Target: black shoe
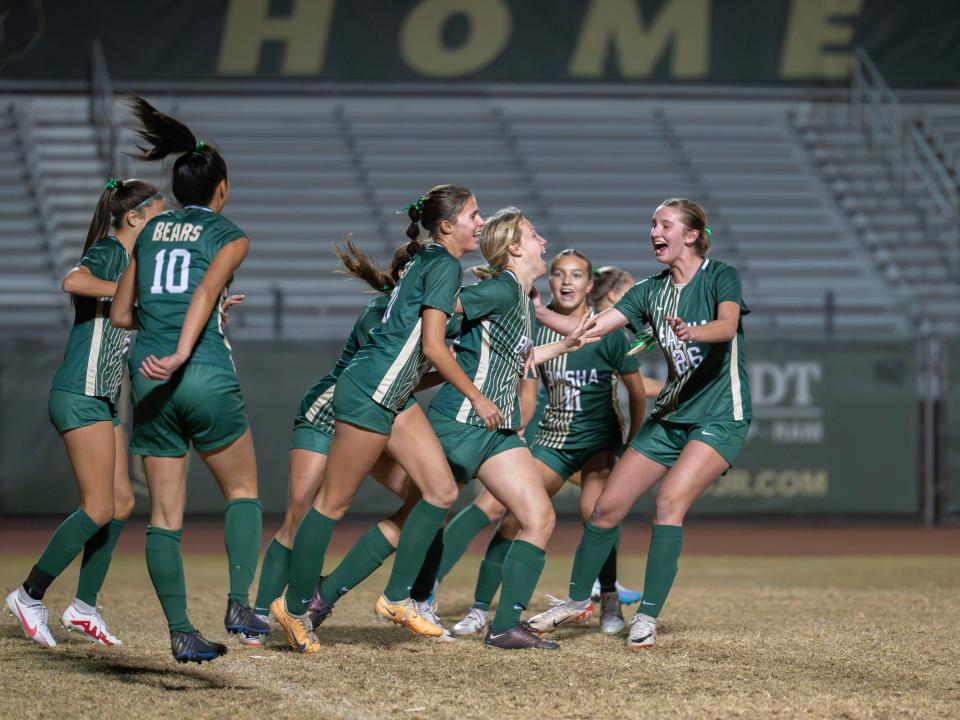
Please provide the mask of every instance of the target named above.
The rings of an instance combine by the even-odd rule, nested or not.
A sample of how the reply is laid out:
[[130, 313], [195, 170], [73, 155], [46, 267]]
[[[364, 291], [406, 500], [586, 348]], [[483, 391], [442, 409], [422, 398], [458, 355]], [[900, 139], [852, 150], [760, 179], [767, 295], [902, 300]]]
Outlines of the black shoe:
[[327, 602], [322, 596], [320, 590], [320, 583], [317, 583], [313, 594], [307, 608], [308, 613], [314, 629], [318, 628], [332, 613], [334, 608], [334, 604]]
[[506, 631], [499, 633], [493, 633], [492, 629], [488, 628], [484, 641], [487, 646], [503, 649], [530, 649], [557, 650], [561, 646], [556, 642], [541, 638], [532, 632], [528, 624], [522, 621], [522, 623]]
[[210, 661], [227, 653], [226, 645], [208, 641], [199, 631], [195, 630], [189, 633], [175, 631], [171, 631], [171, 647], [174, 658], [177, 662], [184, 663], [193, 661], [199, 664], [205, 661]]
[[228, 633], [241, 633], [248, 636], [258, 636], [270, 634], [270, 625], [258, 618], [252, 609], [234, 600], [229, 600], [224, 620], [225, 628]]

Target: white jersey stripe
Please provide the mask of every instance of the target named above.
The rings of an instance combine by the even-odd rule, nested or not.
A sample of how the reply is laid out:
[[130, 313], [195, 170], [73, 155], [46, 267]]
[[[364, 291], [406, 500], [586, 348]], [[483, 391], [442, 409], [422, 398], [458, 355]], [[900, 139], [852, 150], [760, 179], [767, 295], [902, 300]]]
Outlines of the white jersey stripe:
[[744, 420], [741, 386], [738, 368], [738, 339], [735, 334], [731, 342], [730, 355], [730, 378], [734, 420], [739, 421]]
[[306, 421], [313, 422], [321, 408], [331, 400], [335, 390], [336, 385], [334, 384], [321, 393], [309, 408], [305, 415]]
[[91, 340], [87, 363], [85, 379], [85, 395], [95, 395], [97, 392], [98, 360], [99, 360], [104, 330], [103, 305], [103, 300], [98, 298], [93, 324]]
[[[480, 353], [477, 370], [472, 383], [482, 392], [490, 365], [490, 332], [489, 334], [490, 323], [488, 319], [481, 322], [481, 342]], [[457, 421], [465, 424], [472, 408], [472, 403], [465, 397], [463, 401], [456, 417]]]
[[416, 323], [398, 355], [388, 370], [372, 397], [374, 401], [379, 403], [383, 400], [400, 373], [421, 342], [422, 318], [419, 318]]

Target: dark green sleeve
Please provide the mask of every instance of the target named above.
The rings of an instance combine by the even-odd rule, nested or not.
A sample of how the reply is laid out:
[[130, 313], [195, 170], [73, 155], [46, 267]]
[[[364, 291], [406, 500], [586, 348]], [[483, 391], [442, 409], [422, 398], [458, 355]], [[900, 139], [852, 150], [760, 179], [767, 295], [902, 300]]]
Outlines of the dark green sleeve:
[[79, 263], [90, 270], [91, 274], [99, 279], [116, 282], [122, 273], [127, 261], [127, 257], [125, 252], [118, 242], [101, 240], [96, 242], [87, 252]]
[[718, 307], [721, 302], [735, 302], [741, 307], [741, 315], [749, 314], [750, 310], [742, 298], [742, 289], [741, 280], [738, 271], [733, 267], [725, 264], [716, 274], [715, 280], [713, 288], [715, 295], [715, 302]]
[[606, 362], [621, 375], [638, 371], [640, 366], [636, 357], [627, 355], [631, 345], [624, 330], [620, 329], [613, 332], [604, 337], [602, 348]]
[[205, 240], [205, 244], [209, 251], [209, 261], [212, 261], [215, 255], [226, 245], [235, 240], [245, 237], [245, 233], [235, 224], [226, 217], [217, 215], [214, 220], [209, 222], [204, 230]]
[[631, 329], [635, 332], [639, 332], [649, 321], [647, 287], [649, 280], [645, 279], [634, 285], [614, 307], [627, 318]]
[[513, 302], [513, 296], [511, 288], [497, 278], [490, 278], [463, 289], [460, 295], [460, 300], [465, 319], [473, 321], [501, 312]]
[[423, 298], [421, 302], [421, 308], [426, 307], [437, 309], [449, 316], [453, 314], [462, 279], [462, 268], [459, 262], [451, 256], [445, 255], [435, 260], [424, 269], [423, 284]]

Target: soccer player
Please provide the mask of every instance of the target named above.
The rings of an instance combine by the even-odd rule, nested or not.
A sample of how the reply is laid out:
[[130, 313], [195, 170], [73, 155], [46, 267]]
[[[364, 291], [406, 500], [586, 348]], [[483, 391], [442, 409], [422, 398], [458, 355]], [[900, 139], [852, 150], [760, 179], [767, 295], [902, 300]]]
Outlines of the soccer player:
[[[405, 244], [393, 255], [389, 274], [377, 267], [370, 258], [349, 240], [345, 248], [334, 248], [347, 273], [365, 282], [380, 294], [366, 305], [354, 325], [345, 346], [333, 368], [305, 393], [295, 420], [289, 455], [288, 502], [283, 524], [272, 540], [264, 556], [254, 609], [265, 623], [269, 618], [269, 604], [282, 594], [287, 584], [294, 537], [302, 519], [312, 504], [322, 483], [328, 454], [334, 433], [333, 396], [337, 379], [358, 351], [369, 342], [372, 330], [380, 325], [392, 292], [411, 257]], [[377, 559], [374, 569], [395, 551], [403, 518], [418, 498], [413, 498], [393, 516], [377, 524], [364, 535], [363, 551], [344, 566], [352, 572], [364, 569], [371, 559]], [[404, 471], [385, 453], [377, 462], [370, 474], [398, 496], [405, 497], [408, 480]], [[256, 647], [262, 644], [262, 635], [241, 635], [242, 644]], [[332, 581], [340, 588], [345, 580], [335, 576]]]
[[102, 192], [92, 218], [79, 263], [63, 278], [62, 289], [71, 295], [76, 314], [64, 358], [52, 382], [49, 398], [49, 418], [63, 441], [75, 475], [80, 496], [80, 507], [59, 526], [23, 584], [5, 598], [9, 609], [30, 639], [49, 648], [56, 645], [47, 623], [47, 609], [42, 601], [49, 584], [83, 551], [83, 556], [76, 596], [60, 617], [63, 628], [79, 631], [92, 642], [103, 645], [119, 644], [97, 609], [96, 600], [108, 570], [114, 548], [125, 523], [133, 510], [134, 500], [129, 478], [125, 436], [117, 411], [129, 332], [110, 327], [108, 316], [112, 300], [139, 230], [164, 208], [164, 199], [153, 185], [140, 180], [110, 179]]
[[[742, 299], [740, 276], [734, 267], [706, 257], [711, 240], [704, 209], [686, 198], [666, 199], [653, 214], [650, 238], [656, 259], [668, 268], [638, 283], [613, 307], [596, 317], [588, 336], [602, 336], [628, 325], [637, 330], [649, 323], [668, 363], [668, 378], [652, 412], [612, 472], [587, 521], [575, 557], [568, 598], [529, 620], [534, 630], [544, 633], [591, 617], [590, 586], [618, 538], [620, 525], [638, 498], [662, 479], [656, 495], [656, 510], [647, 559], [642, 601], [638, 612], [631, 620], [627, 645], [634, 650], [649, 647], [656, 642], [656, 623], [674, 580], [683, 537], [682, 522], [688, 509], [716, 478], [731, 466], [745, 441], [752, 413], [744, 358], [742, 316], [750, 311]], [[575, 320], [540, 306], [537, 320], [561, 333], [573, 327]]]
[[[555, 495], [572, 476], [579, 475], [581, 492], [581, 514], [587, 518], [624, 443], [624, 425], [617, 398], [618, 378], [622, 380], [629, 394], [631, 425], [627, 438], [631, 439], [643, 421], [645, 394], [637, 360], [628, 354], [629, 342], [623, 331], [607, 335], [603, 340], [550, 360], [541, 369], [541, 377], [549, 400], [538, 425], [528, 427], [526, 432], [537, 469], [549, 496]], [[508, 512], [490, 542], [477, 579], [474, 604], [464, 618], [453, 627], [456, 636], [481, 632], [487, 626], [489, 605], [499, 585], [504, 552], [518, 532], [517, 519]], [[568, 317], [582, 318], [590, 313], [587, 297], [593, 286], [590, 260], [582, 253], [568, 248], [555, 256], [550, 266], [551, 308]], [[620, 631], [624, 625], [616, 582], [616, 550], [615, 546], [600, 572], [601, 631], [612, 634]], [[485, 490], [474, 502], [450, 523], [445, 534], [441, 573], [445, 575], [452, 565], [451, 554], [466, 549], [466, 543], [457, 542], [449, 555], [446, 539], [464, 534], [455, 525], [480, 524], [479, 518], [487, 519], [492, 499]], [[535, 342], [540, 345], [558, 341], [562, 337], [543, 325], [536, 325]], [[535, 378], [523, 381], [528, 404], [532, 404], [539, 382]]]
[[157, 161], [174, 154], [171, 190], [183, 209], [163, 213], [146, 224], [137, 239], [132, 259], [120, 282], [110, 316], [114, 326], [139, 329], [131, 354], [134, 424], [130, 452], [142, 456], [152, 504], [146, 543], [147, 567], [169, 627], [173, 657], [179, 662], [211, 660], [227, 652], [225, 645], [207, 640], [194, 628], [186, 612], [186, 593], [180, 544], [186, 495], [187, 455], [191, 443], [216, 480], [227, 502], [224, 533], [229, 565], [229, 591], [224, 623], [228, 633], [267, 634], [270, 626], [257, 618], [248, 604], [248, 591], [256, 569], [262, 529], [254, 447], [229, 343], [223, 334], [219, 309], [225, 287], [246, 256], [250, 242], [242, 230], [220, 213], [230, 194], [226, 162], [216, 147], [197, 139], [189, 127], [160, 112], [143, 99], [135, 97], [130, 101], [142, 141], [140, 160]]
[[[313, 653], [320, 650], [306, 609], [322, 570], [324, 554], [337, 521], [346, 513], [362, 480], [386, 449], [400, 464], [423, 496], [409, 512], [402, 530], [390, 579], [374, 607], [377, 615], [427, 637], [441, 636], [442, 629], [421, 617], [409, 593], [431, 543], [458, 491], [443, 457], [443, 451], [422, 410], [415, 404], [401, 414], [429, 364], [467, 396], [469, 405], [490, 429], [503, 419], [498, 408], [473, 385], [445, 346], [445, 333], [448, 317], [453, 314], [462, 279], [460, 256], [477, 248], [477, 237], [484, 223], [474, 196], [466, 187], [440, 184], [409, 206], [408, 249], [413, 257], [392, 293], [380, 325], [371, 333], [369, 342], [356, 354], [337, 380], [333, 397], [335, 432], [325, 471], [325, 477], [314, 502], [302, 520], [294, 541], [287, 592], [271, 604], [271, 614], [279, 621], [295, 651]], [[429, 233], [429, 242], [420, 245], [420, 226]]]

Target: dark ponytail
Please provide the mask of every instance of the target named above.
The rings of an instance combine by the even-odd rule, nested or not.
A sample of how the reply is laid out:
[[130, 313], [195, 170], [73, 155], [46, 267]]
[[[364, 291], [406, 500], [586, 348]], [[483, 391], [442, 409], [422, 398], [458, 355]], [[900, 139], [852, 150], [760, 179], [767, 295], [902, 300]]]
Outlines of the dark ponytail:
[[401, 212], [406, 212], [411, 222], [405, 233], [410, 241], [406, 246], [406, 251], [412, 258], [420, 249], [419, 236], [421, 225], [432, 238], [436, 237], [439, 224], [444, 220], [453, 223], [462, 209], [473, 195], [467, 187], [456, 185], [437, 185], [415, 202], [405, 207]]
[[101, 194], [93, 214], [86, 238], [80, 256], [81, 260], [96, 241], [108, 235], [111, 230], [119, 229], [121, 218], [128, 212], [138, 210], [159, 194], [157, 188], [145, 181], [134, 179], [124, 181], [110, 178]]
[[333, 244], [333, 251], [342, 262], [344, 269], [335, 272], [348, 274], [366, 283], [377, 292], [389, 293], [394, 289], [406, 266], [414, 257], [409, 251], [409, 244], [404, 244], [396, 250], [392, 259], [389, 273], [381, 269], [370, 257], [353, 243], [352, 237], [348, 235], [345, 246]]
[[143, 98], [132, 96], [128, 100], [133, 114], [141, 125], [137, 133], [145, 145], [138, 145], [139, 154], [132, 154], [135, 158], [148, 161], [162, 160], [171, 154], [179, 154], [174, 163], [172, 174], [172, 192], [181, 205], [205, 205], [210, 202], [220, 182], [227, 179], [227, 168], [224, 158], [216, 148], [198, 139], [187, 126], [173, 118], [160, 112]]

